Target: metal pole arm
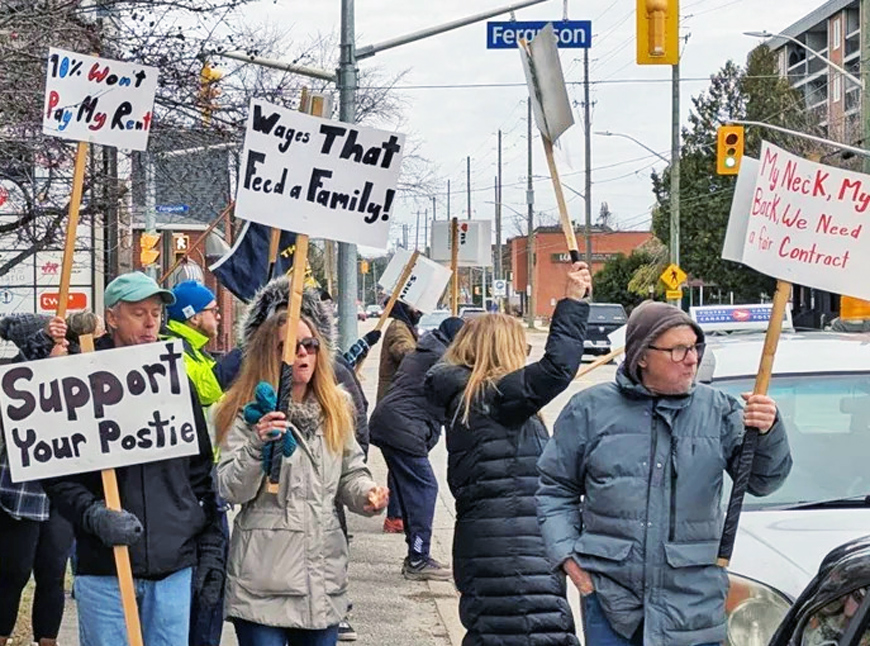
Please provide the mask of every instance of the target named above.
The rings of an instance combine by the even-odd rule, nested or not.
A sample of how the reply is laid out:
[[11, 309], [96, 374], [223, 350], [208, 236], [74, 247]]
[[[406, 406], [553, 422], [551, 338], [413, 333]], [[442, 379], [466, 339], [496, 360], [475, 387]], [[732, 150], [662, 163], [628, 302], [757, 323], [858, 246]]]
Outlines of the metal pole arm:
[[454, 29], [485, 20], [492, 17], [544, 2], [547, 0], [524, 0], [501, 8], [492, 10], [425, 29], [379, 43], [358, 48], [356, 52], [357, 60], [370, 57], [382, 51], [449, 31]]
[[631, 136], [623, 133], [616, 133], [609, 131], [597, 131], [593, 134], [604, 136], [622, 137], [631, 141], [648, 151], [666, 163], [670, 165], [670, 160], [648, 146]]
[[866, 157], [870, 157], [870, 150], [859, 148], [806, 133], [796, 131], [762, 122], [745, 120], [731, 120], [726, 123], [731, 123], [740, 125], [761, 127], [773, 130], [818, 143], [834, 147]]
[[209, 54], [216, 56], [221, 56], [232, 59], [281, 70], [335, 83], [337, 80], [335, 73], [327, 71], [259, 57], [250, 55], [240, 52], [215, 52]]

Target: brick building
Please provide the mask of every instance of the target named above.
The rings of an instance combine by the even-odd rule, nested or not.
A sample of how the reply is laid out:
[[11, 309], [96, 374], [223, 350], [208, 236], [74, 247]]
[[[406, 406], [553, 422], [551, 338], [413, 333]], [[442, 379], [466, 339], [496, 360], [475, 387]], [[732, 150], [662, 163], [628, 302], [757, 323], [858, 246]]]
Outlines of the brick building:
[[[561, 226], [546, 226], [535, 229], [535, 253], [534, 280], [536, 287], [536, 317], [551, 317], [556, 302], [564, 296], [565, 278], [571, 260]], [[593, 274], [601, 269], [608, 260], [620, 254], [630, 255], [632, 251], [651, 239], [653, 235], [648, 231], [616, 231], [593, 226], [590, 233], [592, 248], [592, 270]], [[526, 236], [510, 238], [507, 243], [510, 255], [513, 290], [519, 294], [523, 311], [527, 309], [527, 248], [528, 240]], [[578, 229], [576, 233], [581, 255], [585, 249], [585, 229]]]

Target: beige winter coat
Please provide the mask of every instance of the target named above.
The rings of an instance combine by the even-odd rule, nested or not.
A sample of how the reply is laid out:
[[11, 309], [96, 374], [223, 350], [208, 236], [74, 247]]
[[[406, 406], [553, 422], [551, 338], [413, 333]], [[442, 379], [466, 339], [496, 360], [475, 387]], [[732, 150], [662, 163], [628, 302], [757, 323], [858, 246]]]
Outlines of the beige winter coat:
[[283, 459], [278, 496], [268, 493], [261, 463], [262, 445], [252, 428], [239, 416], [224, 443], [217, 473], [220, 494], [231, 503], [243, 505], [234, 522], [227, 571], [225, 615], [264, 625], [308, 629], [323, 629], [339, 623], [346, 615], [348, 548], [337, 517], [334, 503], [336, 498], [354, 512], [363, 514], [368, 492], [376, 485], [364, 463], [362, 451], [350, 432], [343, 455], [335, 455], [327, 449], [321, 428], [308, 443], [299, 437], [299, 445], [291, 457]]

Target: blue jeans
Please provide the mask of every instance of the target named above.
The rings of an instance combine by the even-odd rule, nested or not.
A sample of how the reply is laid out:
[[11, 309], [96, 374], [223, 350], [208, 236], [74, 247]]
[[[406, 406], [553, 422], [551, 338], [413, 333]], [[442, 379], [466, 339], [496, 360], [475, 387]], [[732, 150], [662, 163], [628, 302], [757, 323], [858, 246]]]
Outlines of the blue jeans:
[[409, 559], [415, 563], [429, 558], [433, 523], [438, 491], [438, 483], [428, 458], [411, 455], [403, 451], [382, 448], [381, 450], [387, 464], [392, 481], [389, 498], [398, 502], [403, 520]]
[[[581, 598], [582, 611], [584, 627], [585, 643], [594, 646], [643, 646], [643, 629], [642, 625], [631, 639], [627, 639], [615, 632], [609, 621], [604, 614], [596, 592]], [[720, 646], [717, 644], [699, 644], [698, 646]]]
[[232, 620], [240, 646], [333, 646], [337, 643], [338, 629], [337, 625], [321, 630], [309, 630], [268, 626], [234, 618]]
[[[402, 518], [401, 509], [398, 500], [395, 496], [390, 495], [388, 503], [386, 518], [395, 519]], [[391, 492], [395, 491], [396, 487], [395, 481], [392, 472], [388, 470], [387, 479], [387, 485], [390, 491]]]
[[[157, 581], [134, 579], [134, 587], [141, 621], [144, 643], [150, 646], [179, 646], [187, 643], [190, 617], [192, 568], [186, 568]], [[118, 579], [112, 576], [77, 575], [74, 582], [78, 613], [80, 646], [128, 646], [125, 620], [120, 595]]]

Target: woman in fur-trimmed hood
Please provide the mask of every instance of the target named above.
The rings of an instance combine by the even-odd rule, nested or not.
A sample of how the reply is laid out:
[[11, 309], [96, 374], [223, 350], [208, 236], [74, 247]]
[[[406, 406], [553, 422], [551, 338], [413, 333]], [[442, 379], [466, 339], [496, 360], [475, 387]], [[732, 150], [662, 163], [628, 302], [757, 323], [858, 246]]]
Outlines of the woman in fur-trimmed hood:
[[[225, 613], [234, 624], [240, 645], [245, 646], [319, 638], [324, 645], [336, 643], [338, 625], [347, 612], [347, 543], [341, 530], [334, 502], [338, 500], [356, 513], [372, 515], [386, 507], [387, 490], [376, 485], [365, 465], [362, 451], [353, 436], [353, 409], [348, 395], [336, 384], [332, 364], [333, 340], [322, 332], [324, 320], [332, 330], [331, 316], [318, 318], [328, 309], [315, 307], [312, 300], [298, 324], [291, 399], [288, 413], [274, 412], [274, 392], [261, 382], [277, 383], [287, 316], [289, 281], [284, 277], [268, 284], [255, 296], [241, 325], [244, 357], [238, 378], [220, 402], [215, 413], [217, 437], [222, 449], [217, 478], [220, 494], [229, 502], [242, 505], [232, 535], [228, 565]], [[265, 443], [273, 442], [271, 451], [281, 462], [279, 493], [269, 494], [262, 461]]]

